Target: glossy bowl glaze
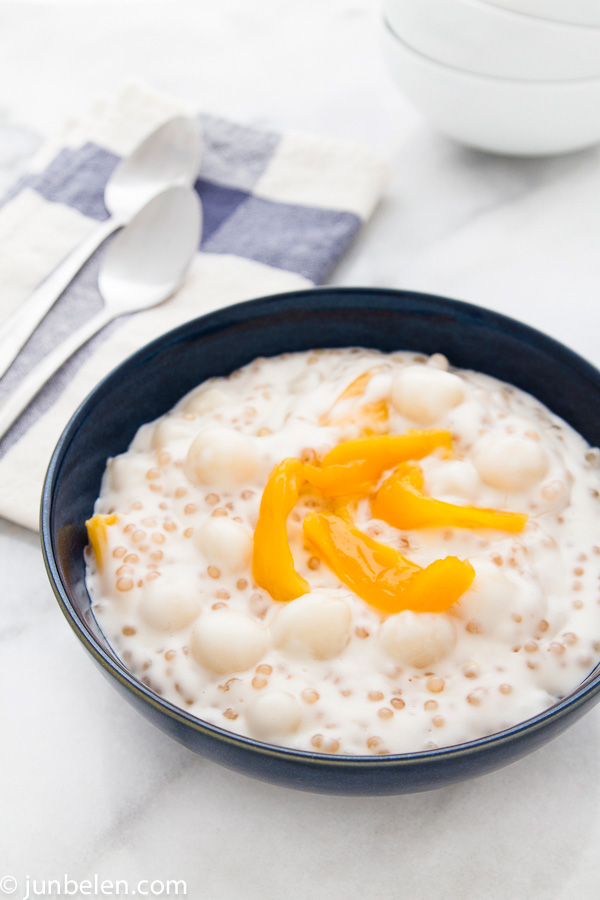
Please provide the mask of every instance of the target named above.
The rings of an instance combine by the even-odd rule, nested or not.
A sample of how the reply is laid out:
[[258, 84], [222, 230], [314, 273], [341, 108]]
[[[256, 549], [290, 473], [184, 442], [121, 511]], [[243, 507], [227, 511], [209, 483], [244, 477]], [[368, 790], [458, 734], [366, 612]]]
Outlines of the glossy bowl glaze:
[[575, 691], [547, 711], [506, 731], [472, 742], [438, 750], [381, 757], [343, 757], [282, 748], [242, 737], [201, 721], [159, 697], [131, 675], [115, 655], [93, 618], [86, 589], [83, 551], [87, 541], [84, 521], [92, 512], [107, 458], [125, 450], [139, 426], [167, 412], [181, 396], [208, 377], [226, 375], [255, 358], [320, 347], [362, 346], [387, 351], [401, 349], [446, 354], [454, 366], [482, 371], [529, 391], [581, 433], [593, 445], [600, 445], [600, 373], [565, 347], [529, 327], [495, 313], [460, 302], [412, 292], [342, 288], [296, 292], [236, 305], [194, 320], [156, 340], [127, 360], [95, 388], [70, 421], [54, 452], [44, 485], [41, 514], [41, 536], [47, 571], [63, 613], [88, 652], [123, 696], [153, 723], [191, 749], [227, 767], [270, 782], [299, 789], [327, 793], [379, 795], [419, 791], [443, 786], [491, 771], [519, 759], [559, 734], [600, 699], [600, 674], [594, 672]]

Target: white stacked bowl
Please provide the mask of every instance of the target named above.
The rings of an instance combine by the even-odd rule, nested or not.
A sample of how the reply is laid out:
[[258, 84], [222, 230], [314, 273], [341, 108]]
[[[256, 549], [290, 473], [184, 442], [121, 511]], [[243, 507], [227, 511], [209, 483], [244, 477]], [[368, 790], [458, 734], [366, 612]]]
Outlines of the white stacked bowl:
[[[384, 47], [393, 76], [407, 97], [440, 129], [461, 142], [492, 152], [523, 155], [549, 155], [583, 148], [600, 141], [600, 6], [585, 0], [384, 0]], [[567, 16], [567, 22], [547, 18], [549, 6], [558, 15]], [[587, 24], [573, 23], [568, 17], [585, 20]]]
[[489, 4], [512, 11], [548, 20], [564, 23], [600, 27], [600, 4], [593, 0], [484, 0]]

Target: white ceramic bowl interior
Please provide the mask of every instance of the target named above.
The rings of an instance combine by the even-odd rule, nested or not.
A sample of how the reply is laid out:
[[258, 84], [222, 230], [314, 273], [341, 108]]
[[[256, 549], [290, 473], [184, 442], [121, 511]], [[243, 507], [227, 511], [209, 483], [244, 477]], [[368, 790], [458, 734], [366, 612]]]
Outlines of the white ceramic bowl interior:
[[600, 27], [600, 3], [595, 0], [485, 0], [486, 3], [523, 14], [564, 23], [576, 24], [594, 27]]
[[460, 142], [479, 149], [502, 154], [532, 156], [554, 155], [585, 148], [600, 141], [600, 78], [579, 81], [547, 82], [508, 80], [472, 74], [432, 60], [412, 49], [385, 24], [382, 36], [384, 53], [393, 77], [405, 96], [444, 133]]
[[551, 81], [600, 77], [600, 29], [588, 28], [578, 25], [566, 25], [505, 10], [479, 0], [384, 0], [384, 15], [397, 35], [410, 47], [432, 59], [471, 72], [503, 78]]

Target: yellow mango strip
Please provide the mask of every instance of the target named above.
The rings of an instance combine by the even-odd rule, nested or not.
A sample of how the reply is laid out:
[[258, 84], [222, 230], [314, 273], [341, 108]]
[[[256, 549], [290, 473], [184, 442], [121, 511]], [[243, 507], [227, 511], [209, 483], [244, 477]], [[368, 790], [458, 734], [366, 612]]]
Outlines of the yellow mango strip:
[[300, 491], [304, 483], [304, 466], [299, 459], [289, 458], [282, 461], [273, 471], [266, 485], [261, 502], [258, 521], [254, 535], [253, 564], [253, 573], [256, 583], [270, 594], [273, 599], [280, 601], [289, 601], [310, 591], [310, 586], [295, 570], [293, 558], [288, 541], [286, 527], [287, 518], [297, 503]]
[[331, 406], [329, 411], [321, 416], [319, 422], [322, 425], [332, 425], [332, 412], [339, 403], [363, 395], [369, 382], [374, 375], [382, 371], [382, 367], [376, 367], [368, 370], [357, 377], [351, 382], [337, 398]]
[[363, 395], [370, 380], [376, 372], [381, 371], [381, 367], [364, 372], [351, 382], [351, 383], [340, 395], [336, 400], [334, 405], [347, 399]]
[[326, 454], [319, 467], [309, 465], [305, 467], [307, 480], [327, 497], [336, 497], [370, 493], [381, 476], [385, 471], [396, 466], [403, 461], [423, 458], [439, 447], [451, 450], [451, 432], [430, 430], [419, 431], [415, 430], [402, 435], [380, 435], [341, 443]]
[[376, 366], [360, 375], [351, 382], [337, 398], [328, 412], [320, 417], [319, 424], [328, 427], [335, 427], [339, 429], [360, 426], [361, 432], [364, 436], [385, 432], [388, 428], [389, 412], [387, 402], [383, 400], [365, 404], [359, 409], [342, 415], [334, 416], [334, 411], [339, 404], [351, 399], [363, 396], [368, 384], [373, 376], [384, 370], [381, 366]]
[[108, 544], [108, 537], [107, 528], [117, 523], [117, 518], [116, 514], [104, 515], [106, 514], [97, 514], [85, 522], [87, 530], [88, 538], [94, 554], [99, 570], [103, 571], [105, 557]]
[[375, 434], [380, 434], [388, 431], [389, 412], [387, 402], [383, 400], [363, 405], [359, 410], [334, 419], [330, 419], [325, 423], [320, 423], [340, 429], [351, 428], [355, 429], [357, 425], [360, 426], [360, 434], [363, 436], [369, 436]]
[[422, 492], [423, 484], [423, 475], [421, 467], [413, 463], [403, 463], [381, 486], [371, 501], [373, 515], [397, 528], [404, 530], [435, 526], [470, 528], [490, 528], [510, 532], [521, 532], [529, 518], [526, 514], [500, 511], [491, 509], [455, 505], [428, 497]]
[[308, 513], [304, 521], [304, 532], [307, 539], [340, 580], [355, 593], [372, 606], [384, 613], [391, 614], [406, 610], [418, 612], [443, 612], [455, 603], [471, 584], [475, 573], [470, 564], [454, 557], [438, 560], [425, 569], [411, 562], [395, 549], [371, 538], [339, 516], [325, 511]]

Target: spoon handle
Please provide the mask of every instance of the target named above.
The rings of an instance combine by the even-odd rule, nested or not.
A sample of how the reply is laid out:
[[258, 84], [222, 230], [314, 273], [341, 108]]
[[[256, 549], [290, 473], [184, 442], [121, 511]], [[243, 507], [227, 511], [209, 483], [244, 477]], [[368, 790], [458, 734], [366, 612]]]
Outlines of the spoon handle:
[[115, 218], [111, 217], [92, 230], [88, 236], [74, 251], [70, 253], [0, 328], [0, 378], [4, 375], [31, 335], [83, 266], [107, 237], [124, 224]]
[[115, 317], [113, 313], [104, 308], [90, 319], [58, 345], [35, 367], [28, 373], [16, 389], [0, 407], [0, 439], [2, 438], [44, 385], [77, 350], [102, 328]]

